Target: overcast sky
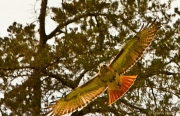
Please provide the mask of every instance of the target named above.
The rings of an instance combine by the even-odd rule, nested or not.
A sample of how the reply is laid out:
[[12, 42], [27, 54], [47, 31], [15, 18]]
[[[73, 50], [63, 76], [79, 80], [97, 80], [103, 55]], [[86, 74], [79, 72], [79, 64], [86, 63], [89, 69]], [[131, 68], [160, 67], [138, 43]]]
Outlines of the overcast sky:
[[7, 30], [8, 26], [10, 26], [14, 21], [19, 22], [23, 24], [26, 24], [26, 22], [29, 22], [33, 20], [32, 17], [33, 19], [33, 5], [35, 4], [35, 0], [1, 0], [0, 3], [0, 7], [1, 5], [0, 10], [0, 37], [6, 36], [7, 34]]
[[[7, 28], [15, 21], [22, 24], [30, 23], [36, 20], [37, 20], [38, 14], [39, 10], [40, 4], [39, 5], [40, 0], [0, 0], [0, 37], [3, 37], [8, 35], [7, 32]], [[51, 2], [48, 2], [48, 5], [51, 6], [57, 6], [59, 5], [61, 0], [51, 0]], [[55, 27], [53, 26], [52, 26], [51, 22], [48, 22], [48, 26], [53, 29]], [[39, 2], [36, 2], [37, 1]]]
[[[42, 0], [0, 0], [0, 37], [8, 36], [7, 35], [7, 30], [8, 26], [9, 26], [15, 21], [22, 24], [30, 23], [36, 20], [37, 20], [38, 14], [39, 13], [35, 13], [39, 11], [40, 5], [39, 3]], [[46, 26], [47, 33], [54, 29], [55, 27], [55, 26], [50, 20], [48, 21], [47, 19]], [[49, 0], [48, 5], [49, 6], [59, 6], [61, 1], [62, 0]], [[177, 0], [175, 0], [175, 1], [171, 7], [178, 6]], [[160, 0], [163, 1], [167, 1], [165, 0]], [[37, 2], [35, 1], [39, 1]], [[173, 12], [173, 9], [172, 10]]]

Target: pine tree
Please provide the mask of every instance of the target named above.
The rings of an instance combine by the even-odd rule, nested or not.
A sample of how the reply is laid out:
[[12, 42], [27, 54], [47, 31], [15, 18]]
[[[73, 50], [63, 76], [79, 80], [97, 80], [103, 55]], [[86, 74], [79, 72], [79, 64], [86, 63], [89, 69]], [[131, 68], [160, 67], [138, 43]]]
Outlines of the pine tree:
[[[142, 25], [152, 21], [155, 19], [163, 24], [151, 46], [147, 49], [143, 58], [138, 61], [134, 67], [125, 74], [133, 75], [137, 74], [138, 76], [133, 86], [124, 96], [111, 106], [108, 106], [108, 97], [106, 92], [91, 103], [82, 109], [73, 113], [72, 116], [77, 116], [89, 114], [98, 114], [106, 116], [113, 115], [117, 115], [121, 116], [128, 115], [136, 115], [145, 114], [148, 116], [160, 114], [165, 115], [176, 115], [180, 106], [180, 89], [179, 85], [180, 81], [180, 31], [179, 8], [174, 8], [174, 13], [167, 13], [171, 6], [171, 0], [166, 3], [160, 3], [159, 1], [123, 0], [62, 0], [58, 7], [49, 7], [47, 3], [52, 1], [45, 0], [41, 0], [40, 13], [38, 19], [38, 23], [32, 23], [25, 25], [15, 22], [7, 29], [9, 36], [0, 38], [0, 93], [4, 93], [4, 98], [0, 99], [0, 110], [3, 115], [7, 115], [10, 109], [12, 115], [23, 115], [21, 114], [36, 116], [44, 114], [47, 112], [46, 108], [55, 100], [63, 97], [78, 86], [86, 82], [97, 73], [99, 64], [104, 63], [109, 63], [111, 59], [115, 56], [123, 45], [136, 34]], [[45, 27], [47, 22], [44, 19], [50, 17], [53, 21], [57, 23], [57, 27], [47, 35]], [[53, 45], [47, 42], [53, 40]], [[176, 99], [179, 101], [174, 101]]]

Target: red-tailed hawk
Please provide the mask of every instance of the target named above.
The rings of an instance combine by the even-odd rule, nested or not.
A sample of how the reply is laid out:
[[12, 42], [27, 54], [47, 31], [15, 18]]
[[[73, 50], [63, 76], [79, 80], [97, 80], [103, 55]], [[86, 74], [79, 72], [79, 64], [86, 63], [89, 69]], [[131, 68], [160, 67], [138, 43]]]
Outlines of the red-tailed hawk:
[[138, 33], [132, 38], [128, 41], [128, 42], [120, 51], [110, 64], [101, 66], [99, 72], [95, 75], [93, 79], [81, 86], [75, 89], [66, 96], [56, 101], [56, 103], [49, 106], [50, 110], [48, 114], [52, 115], [59, 116], [76, 111], [78, 109], [83, 107], [89, 103], [94, 99], [97, 97], [107, 89], [108, 89], [109, 105], [113, 103], [124, 95], [133, 84], [137, 76], [129, 76], [121, 75], [124, 73], [136, 63], [140, 58], [145, 50], [150, 44], [151, 42], [154, 38], [156, 34], [156, 33], [160, 27], [160, 23], [159, 23], [155, 21], [150, 24], [148, 24], [144, 27], [142, 27]]

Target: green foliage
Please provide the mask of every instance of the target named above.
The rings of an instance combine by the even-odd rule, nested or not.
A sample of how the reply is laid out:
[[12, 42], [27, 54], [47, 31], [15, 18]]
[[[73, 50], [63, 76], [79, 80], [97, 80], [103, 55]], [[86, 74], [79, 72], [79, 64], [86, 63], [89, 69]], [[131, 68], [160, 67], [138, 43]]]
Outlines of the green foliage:
[[[125, 94], [123, 98], [119, 100], [111, 106], [107, 105], [108, 98], [106, 93], [91, 103], [86, 107], [72, 114], [74, 116], [85, 115], [89, 113], [93, 114], [108, 115], [137, 115], [144, 114], [148, 115], [157, 114], [162, 112], [165, 114], [171, 113], [173, 115], [179, 111], [180, 104], [175, 99], [180, 100], [180, 89], [179, 85], [180, 81], [180, 33], [180, 20], [173, 20], [180, 17], [178, 8], [174, 8], [174, 13], [167, 12], [171, 7], [171, 1], [162, 4], [158, 1], [146, 0], [148, 1], [136, 0], [120, 0], [116, 1], [112, 0], [66, 0], [58, 7], [49, 7], [50, 12], [46, 14], [46, 4], [41, 4], [41, 17], [39, 17], [39, 24], [34, 23], [25, 25], [15, 22], [7, 29], [9, 36], [0, 38], [0, 93], [4, 93], [4, 98], [0, 98], [0, 109], [3, 115], [7, 115], [9, 110], [12, 112], [8, 115], [41, 115], [46, 113], [46, 107], [54, 100], [62, 97], [81, 84], [85, 82], [98, 72], [98, 65], [101, 63], [109, 63], [112, 58], [117, 54], [122, 45], [138, 32], [142, 25], [154, 20], [155, 19], [163, 24], [155, 39], [147, 50], [145, 56], [125, 75], [139, 75], [133, 87]], [[42, 31], [44, 27], [38, 24], [46, 26], [42, 19], [46, 16], [50, 16], [53, 21], [57, 23], [57, 28], [48, 35]], [[47, 40], [55, 39], [54, 44], [48, 44]]]

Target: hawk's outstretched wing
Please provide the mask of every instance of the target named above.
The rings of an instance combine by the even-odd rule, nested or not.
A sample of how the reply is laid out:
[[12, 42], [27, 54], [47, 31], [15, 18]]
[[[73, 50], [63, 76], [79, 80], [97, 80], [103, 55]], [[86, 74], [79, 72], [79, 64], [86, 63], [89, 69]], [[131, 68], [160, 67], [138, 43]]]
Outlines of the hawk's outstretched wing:
[[159, 23], [155, 21], [151, 24], [147, 24], [144, 28], [143, 26], [140, 31], [132, 38], [129, 41], [121, 50], [115, 58], [110, 64], [110, 68], [111, 67], [115, 70], [120, 74], [122, 74], [124, 73], [136, 63], [143, 54], [143, 53], [148, 46], [149, 46], [151, 42], [154, 38], [156, 34], [156, 33], [160, 27], [160, 23]]
[[59, 116], [76, 111], [76, 110], [85, 106], [98, 96], [107, 89], [107, 85], [100, 80], [101, 76], [100, 78], [101, 75], [96, 75], [93, 79], [81, 86], [77, 88], [71, 92], [66, 96], [57, 101], [55, 104], [49, 105], [51, 106], [48, 108], [52, 110], [48, 112], [48, 114], [53, 115]]

